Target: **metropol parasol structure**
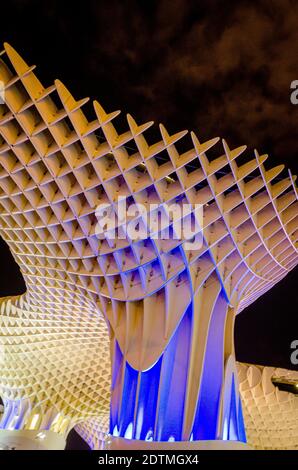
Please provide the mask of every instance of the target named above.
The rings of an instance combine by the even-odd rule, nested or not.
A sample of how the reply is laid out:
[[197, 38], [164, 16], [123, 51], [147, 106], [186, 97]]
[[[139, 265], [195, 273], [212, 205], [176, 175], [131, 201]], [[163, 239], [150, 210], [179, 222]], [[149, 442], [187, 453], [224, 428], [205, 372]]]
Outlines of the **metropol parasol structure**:
[[[89, 98], [76, 100], [60, 80], [45, 88], [35, 74], [35, 66], [29, 66], [10, 45], [4, 44], [0, 65], [0, 79], [3, 84], [3, 102], [0, 106], [0, 234], [9, 247], [26, 283], [24, 295], [0, 299], [0, 394], [4, 407], [0, 427], [0, 443], [27, 448], [64, 448], [66, 435], [74, 426], [93, 448], [110, 448], [174, 446], [192, 448], [243, 448], [246, 436], [233, 343], [233, 326], [236, 315], [279, 282], [297, 264], [298, 212], [296, 178], [282, 166], [271, 167], [266, 155], [249, 155], [244, 146], [232, 149], [217, 137], [202, 143], [194, 132], [181, 131], [172, 135], [160, 124], [157, 141], [150, 139], [151, 122], [140, 124], [128, 113], [124, 132], [117, 131], [118, 111], [106, 112], [96, 100], [93, 104], [93, 119], [83, 110]], [[116, 214], [119, 197], [125, 199], [126, 209], [140, 203], [147, 213], [162, 213], [166, 222], [153, 236], [152, 227], [147, 225], [148, 237], [133, 239], [126, 234], [112, 238], [106, 230], [98, 237], [96, 211], [102, 203]], [[182, 219], [197, 226], [201, 244], [192, 246], [186, 238], [176, 237], [173, 218], [166, 208], [172, 203], [192, 208]], [[254, 388], [261, 381], [259, 372], [253, 371], [255, 379], [247, 382]], [[249, 408], [248, 387], [243, 387], [244, 401]], [[144, 217], [135, 215], [134, 221], [145, 227]], [[246, 380], [247, 369], [241, 365], [241, 382]], [[197, 205], [201, 208], [199, 222], [194, 209]], [[291, 400], [291, 413], [298, 408]], [[119, 234], [122, 229], [120, 221], [115, 230]]]

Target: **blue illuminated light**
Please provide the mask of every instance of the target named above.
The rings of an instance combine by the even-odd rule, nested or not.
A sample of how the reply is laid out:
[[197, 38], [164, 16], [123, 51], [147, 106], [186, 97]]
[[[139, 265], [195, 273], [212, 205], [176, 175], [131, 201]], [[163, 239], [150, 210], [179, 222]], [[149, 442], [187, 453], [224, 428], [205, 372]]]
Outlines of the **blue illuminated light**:
[[[129, 439], [136, 439], [152, 441], [211, 440], [217, 439], [221, 392], [224, 370], [223, 348], [225, 321], [227, 306], [224, 292], [222, 290], [215, 303], [210, 321], [206, 345], [205, 357], [197, 406], [195, 413], [193, 426], [188, 436], [183, 435], [183, 427], [185, 415], [185, 400], [187, 387], [190, 356], [190, 346], [192, 339], [193, 303], [190, 304], [177, 327], [164, 352], [153, 366], [145, 371], [138, 371], [126, 363], [117, 341], [115, 345], [112, 378], [112, 391], [110, 429], [111, 434]], [[223, 425], [223, 440], [239, 440], [246, 441], [241, 405], [236, 403], [235, 381], [233, 375], [232, 380], [228, 412]]]

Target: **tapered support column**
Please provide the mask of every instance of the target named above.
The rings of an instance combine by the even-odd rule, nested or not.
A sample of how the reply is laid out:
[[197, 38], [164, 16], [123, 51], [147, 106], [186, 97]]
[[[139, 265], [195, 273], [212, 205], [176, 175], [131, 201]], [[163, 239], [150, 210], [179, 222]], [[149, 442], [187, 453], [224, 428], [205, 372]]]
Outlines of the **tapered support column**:
[[[206, 441], [219, 439], [239, 441], [245, 441], [245, 435], [233, 356], [230, 341], [232, 337], [233, 322], [231, 318], [233, 310], [228, 307], [227, 299], [218, 278], [214, 275], [208, 278], [195, 293], [182, 314], [175, 314], [175, 304], [169, 297], [167, 300], [172, 309], [169, 313], [164, 305], [156, 303], [154, 315], [160, 314], [161, 318], [170, 314], [178, 320], [161, 354], [155, 355], [150, 366], [145, 369], [139, 369], [129, 362], [127, 350], [122, 350], [118, 342], [114, 339], [110, 433], [115, 437], [149, 441]], [[158, 331], [153, 323], [151, 327], [152, 349], [162, 335], [162, 331]], [[137, 358], [144, 346], [141, 340], [135, 346], [134, 353]], [[139, 316], [147, 314], [139, 305]], [[132, 336], [137, 332], [129, 330]]]

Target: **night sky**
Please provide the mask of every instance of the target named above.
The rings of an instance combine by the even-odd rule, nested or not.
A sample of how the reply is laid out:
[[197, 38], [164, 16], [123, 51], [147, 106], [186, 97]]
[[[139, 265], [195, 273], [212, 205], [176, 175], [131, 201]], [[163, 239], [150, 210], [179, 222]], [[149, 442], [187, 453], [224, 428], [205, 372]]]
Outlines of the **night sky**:
[[[231, 148], [247, 143], [250, 154], [255, 147], [262, 153], [269, 153], [269, 167], [284, 162], [296, 175], [298, 171], [298, 142], [297, 137], [298, 107], [290, 103], [290, 83], [298, 78], [297, 46], [298, 42], [298, 2], [287, 0], [234, 1], [230, 0], [120, 0], [74, 2], [9, 0], [1, 4], [1, 24], [0, 39], [11, 43], [30, 65], [37, 64], [37, 73], [45, 86], [49, 86], [56, 78], [62, 79], [77, 99], [87, 96], [99, 100], [108, 112], [121, 109], [124, 115], [129, 111], [140, 124], [147, 121], [163, 122], [171, 133], [185, 129], [194, 130], [202, 141], [218, 136], [226, 138]], [[240, 315], [236, 323], [236, 352], [238, 360], [248, 362], [294, 368], [290, 361], [290, 343], [298, 337], [298, 273], [297, 269], [277, 286]], [[20, 274], [5, 245], [1, 242], [1, 274], [0, 292], [1, 296], [22, 293], [25, 288]]]

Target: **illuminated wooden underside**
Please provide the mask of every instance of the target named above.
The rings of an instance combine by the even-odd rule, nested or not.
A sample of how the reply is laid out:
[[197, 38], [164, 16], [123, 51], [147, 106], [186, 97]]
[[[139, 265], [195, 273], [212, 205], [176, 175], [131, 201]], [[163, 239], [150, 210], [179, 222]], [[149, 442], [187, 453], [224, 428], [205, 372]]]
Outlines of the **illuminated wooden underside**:
[[[233, 343], [234, 315], [249, 305], [286, 275], [297, 263], [298, 213], [296, 177], [283, 175], [283, 165], [266, 170], [264, 163], [267, 157], [256, 152], [250, 159], [245, 155], [246, 146], [231, 149], [217, 137], [201, 144], [194, 132], [183, 131], [172, 135], [160, 124], [160, 141], [149, 144], [146, 134], [152, 122], [140, 125], [127, 114], [127, 132], [118, 135], [116, 122], [119, 111], [106, 113], [97, 101], [93, 102], [94, 120], [89, 122], [82, 110], [89, 98], [76, 101], [60, 80], [45, 89], [34, 73], [12, 47], [5, 43], [0, 75], [5, 87], [5, 104], [0, 106], [0, 234], [7, 243], [22, 272], [28, 290], [22, 297], [2, 299], [0, 325], [3, 359], [0, 370], [0, 393], [7, 407], [1, 427], [49, 428], [62, 434], [78, 423], [91, 419], [106, 422], [110, 401], [110, 346], [115, 383], [112, 388], [112, 406], [117, 434], [138, 438], [146, 431], [138, 429], [135, 420], [125, 428], [122, 417], [126, 404], [122, 402], [125, 375], [128, 365], [137, 371], [136, 381], [139, 385], [144, 373], [161, 360], [156, 403], [160, 403], [165, 388], [163, 384], [170, 359], [167, 355], [175, 335], [179, 345], [189, 324], [187, 344], [176, 356], [175, 365], [185, 361], [184, 370], [173, 371], [173, 382], [183, 375], [183, 409], [178, 439], [196, 438], [194, 423], [199, 419], [200, 392], [208, 393], [208, 373], [203, 366], [215, 360], [218, 370], [218, 390], [212, 390], [219, 400], [215, 407], [214, 437], [227, 438], [228, 430], [224, 428], [231, 402], [232, 376], [236, 383], [237, 417], [240, 411]], [[200, 250], [185, 251], [183, 240], [99, 241], [95, 233], [95, 209], [101, 203], [108, 203], [116, 210], [117, 196], [127, 196], [129, 203], [160, 204], [173, 202], [204, 205], [203, 233], [204, 242]], [[161, 422], [160, 412], [150, 429], [150, 439], [168, 439]], [[136, 390], [134, 416], [136, 421], [141, 398]], [[220, 329], [221, 335], [213, 355], [212, 342]], [[115, 354], [121, 355], [121, 367], [116, 367]], [[188, 150], [180, 151], [180, 139]]]
[[255, 449], [270, 450], [298, 450], [298, 395], [285, 391], [280, 391], [272, 382], [272, 377], [284, 377], [290, 379], [298, 384], [298, 372], [272, 367], [266, 367], [244, 364], [237, 364], [240, 392], [242, 400], [247, 436], [248, 444]]

